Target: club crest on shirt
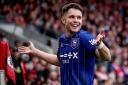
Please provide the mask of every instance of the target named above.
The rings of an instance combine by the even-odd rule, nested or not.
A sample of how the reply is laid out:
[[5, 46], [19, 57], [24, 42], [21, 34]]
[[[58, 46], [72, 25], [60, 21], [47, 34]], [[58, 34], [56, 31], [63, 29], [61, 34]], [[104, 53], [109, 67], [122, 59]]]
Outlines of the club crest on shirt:
[[79, 43], [79, 38], [73, 38], [71, 42], [71, 46], [74, 48], [78, 47]]

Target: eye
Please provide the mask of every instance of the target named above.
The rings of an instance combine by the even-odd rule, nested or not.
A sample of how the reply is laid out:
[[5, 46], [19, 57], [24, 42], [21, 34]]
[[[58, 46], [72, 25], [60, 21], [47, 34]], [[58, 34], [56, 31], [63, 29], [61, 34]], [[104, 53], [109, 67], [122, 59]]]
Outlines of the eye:
[[74, 18], [76, 17], [72, 15], [70, 16], [68, 17], [70, 18]]
[[81, 19], [82, 17], [81, 16], [77, 16], [77, 19]]

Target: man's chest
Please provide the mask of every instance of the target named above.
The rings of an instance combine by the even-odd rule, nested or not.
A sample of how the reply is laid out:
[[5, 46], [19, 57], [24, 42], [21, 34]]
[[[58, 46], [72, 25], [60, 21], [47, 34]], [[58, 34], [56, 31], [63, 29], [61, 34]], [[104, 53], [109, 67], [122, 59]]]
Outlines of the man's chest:
[[80, 50], [80, 43], [79, 38], [74, 38], [72, 39], [68, 42], [60, 42], [59, 50], [59, 54], [60, 60], [63, 64], [73, 62], [77, 62], [79, 60]]

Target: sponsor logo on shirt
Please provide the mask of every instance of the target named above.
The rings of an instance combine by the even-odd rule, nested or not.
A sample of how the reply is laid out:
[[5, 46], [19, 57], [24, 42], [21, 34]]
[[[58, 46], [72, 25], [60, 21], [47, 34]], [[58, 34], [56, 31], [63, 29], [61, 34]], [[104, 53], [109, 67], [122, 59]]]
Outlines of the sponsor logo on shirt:
[[60, 58], [65, 58], [61, 61], [64, 63], [69, 63], [69, 60], [72, 59], [78, 59], [78, 52], [68, 52], [70, 53], [66, 53], [62, 55], [60, 55]]
[[79, 52], [68, 52], [70, 53], [66, 53], [64, 54], [59, 56], [62, 58], [74, 59], [78, 59], [78, 55], [77, 57], [78, 53]]

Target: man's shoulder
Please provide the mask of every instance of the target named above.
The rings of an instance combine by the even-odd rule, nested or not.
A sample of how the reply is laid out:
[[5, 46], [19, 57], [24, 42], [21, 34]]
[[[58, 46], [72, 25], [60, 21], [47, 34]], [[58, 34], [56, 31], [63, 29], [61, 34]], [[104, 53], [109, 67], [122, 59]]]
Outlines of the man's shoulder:
[[60, 41], [64, 40], [66, 36], [67, 35], [63, 34], [57, 39]]
[[85, 37], [89, 38], [90, 37], [94, 37], [91, 32], [83, 30], [80, 30], [79, 34], [81, 38]]

